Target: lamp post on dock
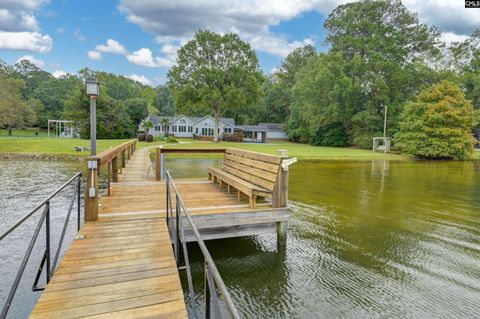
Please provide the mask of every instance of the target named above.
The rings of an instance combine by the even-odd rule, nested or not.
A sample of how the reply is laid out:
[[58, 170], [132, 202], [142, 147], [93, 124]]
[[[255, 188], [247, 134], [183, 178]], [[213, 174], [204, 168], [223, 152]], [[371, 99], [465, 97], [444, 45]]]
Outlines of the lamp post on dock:
[[85, 81], [86, 87], [86, 92], [88, 96], [89, 94], [90, 100], [90, 129], [91, 151], [91, 156], [96, 156], [96, 99], [99, 94], [99, 83], [96, 78], [94, 74], [92, 74], [87, 77]]

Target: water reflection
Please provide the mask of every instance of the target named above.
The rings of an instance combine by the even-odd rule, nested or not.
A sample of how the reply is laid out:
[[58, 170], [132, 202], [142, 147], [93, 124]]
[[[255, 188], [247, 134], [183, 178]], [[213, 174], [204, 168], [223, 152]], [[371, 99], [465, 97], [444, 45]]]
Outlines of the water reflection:
[[[248, 318], [287, 318], [434, 317], [471, 318], [480, 314], [480, 208], [479, 191], [480, 187], [479, 162], [396, 162], [384, 161], [362, 162], [302, 162], [292, 167], [290, 174], [290, 195], [293, 217], [288, 226], [287, 249], [284, 256], [276, 254], [275, 235], [213, 241], [207, 242], [220, 271], [243, 315]], [[195, 280], [199, 288], [196, 302], [202, 303], [201, 289], [202, 284], [200, 255], [194, 255]]]

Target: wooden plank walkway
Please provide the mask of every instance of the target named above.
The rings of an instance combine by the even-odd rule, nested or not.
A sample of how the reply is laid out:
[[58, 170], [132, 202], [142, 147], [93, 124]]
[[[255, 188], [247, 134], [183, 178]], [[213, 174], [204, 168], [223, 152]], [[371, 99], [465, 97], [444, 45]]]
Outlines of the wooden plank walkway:
[[[115, 184], [110, 197], [105, 197], [101, 200], [100, 215], [98, 222], [85, 223], [79, 233], [85, 238], [74, 240], [61, 262], [52, 279], [31, 313], [30, 318], [188, 318], [181, 285], [170, 242], [163, 211], [158, 209], [165, 207], [165, 194], [159, 190], [165, 183], [157, 182], [147, 176], [150, 163], [147, 150], [143, 149], [135, 153]], [[145, 213], [127, 213], [132, 211]], [[102, 216], [110, 214], [108, 218]]]

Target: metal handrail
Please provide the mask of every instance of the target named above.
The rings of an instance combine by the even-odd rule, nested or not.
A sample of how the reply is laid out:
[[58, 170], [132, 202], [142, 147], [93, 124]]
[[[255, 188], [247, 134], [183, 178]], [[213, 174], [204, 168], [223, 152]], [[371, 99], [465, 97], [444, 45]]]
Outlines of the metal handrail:
[[[45, 220], [46, 228], [46, 246], [44, 254], [36, 275], [35, 280], [32, 286], [33, 291], [45, 290], [45, 287], [37, 287], [46, 262], [46, 283], [48, 284], [56, 268], [68, 224], [75, 200], [77, 200], [77, 231], [80, 229], [81, 221], [80, 197], [81, 193], [81, 182], [82, 172], [76, 174], [65, 183], [52, 193], [22, 218], [2, 234], [0, 236], [0, 242], [4, 239], [22, 224], [42, 208], [43, 208], [40, 218], [36, 225], [34, 233], [30, 241], [14, 280], [8, 296], [0, 315], [1, 319], [6, 318], [11, 305], [36, 242]], [[76, 180], [76, 184], [75, 191], [71, 200], [66, 218], [63, 227], [59, 242], [52, 266], [51, 263], [51, 244], [50, 240], [51, 236], [50, 217], [50, 202], [55, 196], [69, 185]]]
[[[217, 287], [230, 313], [232, 318], [239, 319], [240, 316], [221, 276], [197, 228], [194, 223], [190, 213], [181, 196], [168, 170], [166, 173], [166, 184], [167, 206], [166, 215], [167, 225], [173, 238], [174, 253], [179, 269], [185, 268], [187, 272], [187, 277], [192, 310], [196, 318], [195, 303], [193, 285], [184, 229], [182, 216], [182, 210], [191, 227], [204, 258], [205, 318], [211, 318], [211, 303], [213, 303], [213, 309], [215, 313], [215, 318], [221, 318], [219, 304], [220, 299], [216, 292]], [[175, 216], [173, 216], [173, 209], [170, 186], [172, 186], [176, 197], [175, 206]], [[181, 267], [180, 254], [181, 252], [184, 258], [185, 266]]]

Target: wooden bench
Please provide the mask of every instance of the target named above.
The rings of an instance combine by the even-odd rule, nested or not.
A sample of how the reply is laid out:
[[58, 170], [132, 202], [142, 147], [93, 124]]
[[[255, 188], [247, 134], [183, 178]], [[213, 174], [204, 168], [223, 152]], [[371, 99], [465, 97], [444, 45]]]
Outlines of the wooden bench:
[[249, 197], [249, 203], [251, 208], [256, 208], [256, 197], [272, 197], [273, 207], [281, 207], [275, 204], [278, 196], [277, 192], [280, 185], [285, 183], [280, 176], [283, 172], [281, 166], [283, 157], [229, 148], [225, 152], [222, 168], [212, 167], [208, 168], [209, 179], [213, 179], [215, 183], [219, 180], [220, 188], [223, 189], [223, 184], [226, 184], [228, 192], [232, 192], [232, 187], [236, 189], [240, 200], [242, 193]]

